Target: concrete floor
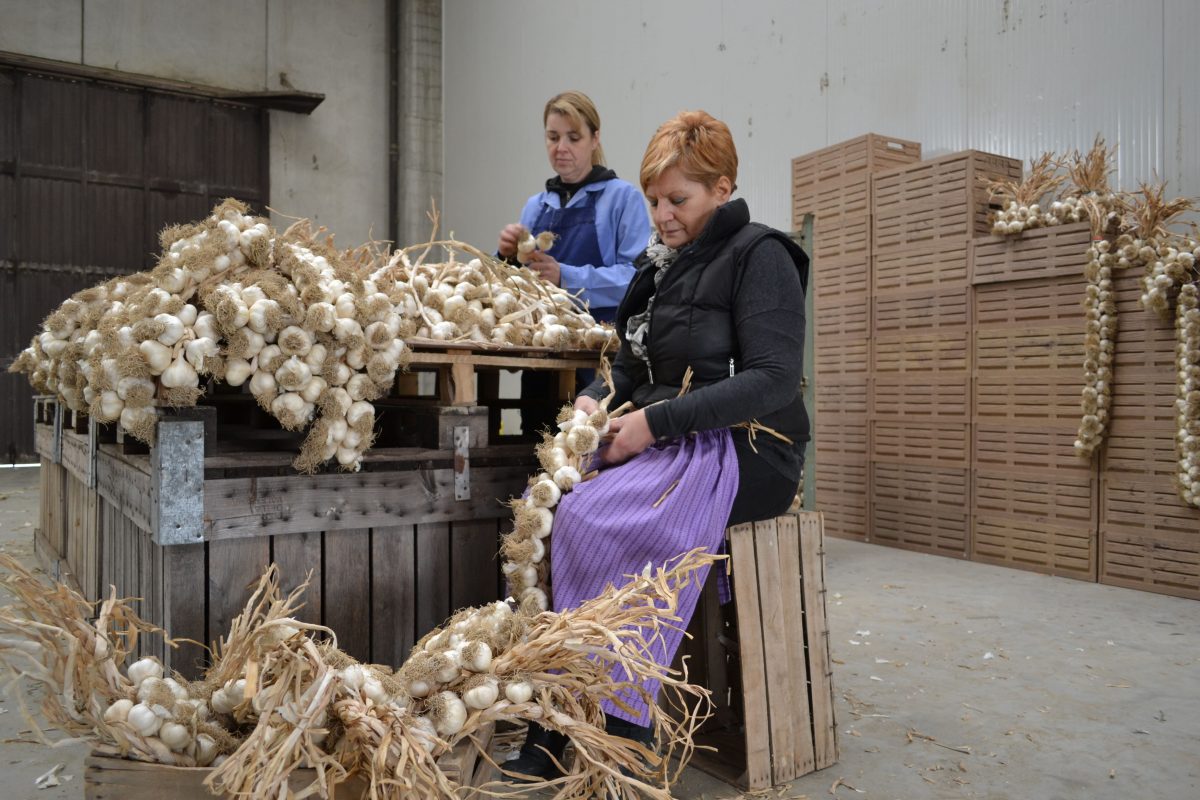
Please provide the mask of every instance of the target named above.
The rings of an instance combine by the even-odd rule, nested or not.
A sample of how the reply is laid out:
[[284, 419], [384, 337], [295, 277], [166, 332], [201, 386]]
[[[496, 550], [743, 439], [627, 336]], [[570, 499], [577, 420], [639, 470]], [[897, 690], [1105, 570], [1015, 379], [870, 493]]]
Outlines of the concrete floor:
[[[840, 763], [758, 797], [858, 799], [979, 798], [989, 800], [1200, 798], [1200, 603], [833, 539], [827, 543], [828, 609], [841, 754]], [[82, 798], [82, 761], [86, 747], [75, 744], [53, 749], [33, 744], [14, 697], [0, 694], [0, 800]], [[37, 517], [37, 469], [0, 469], [0, 549], [33, 564], [32, 533]], [[713, 800], [742, 797], [740, 792], [690, 769], [675, 796]], [[59, 787], [35, 790], [34, 779], [60, 762]]]

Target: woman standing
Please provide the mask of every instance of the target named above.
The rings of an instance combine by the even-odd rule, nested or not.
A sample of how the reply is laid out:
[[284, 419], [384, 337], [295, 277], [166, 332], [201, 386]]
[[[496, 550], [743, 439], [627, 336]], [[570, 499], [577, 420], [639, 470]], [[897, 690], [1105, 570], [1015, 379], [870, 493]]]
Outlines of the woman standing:
[[[785, 234], [752, 221], [745, 201], [730, 198], [736, 186], [737, 155], [728, 126], [702, 111], [683, 112], [660, 127], [645, 152], [640, 176], [656, 230], [615, 316], [621, 346], [613, 365], [612, 409], [629, 400], [637, 409], [611, 422], [612, 441], [601, 453], [601, 473], [564, 495], [554, 515], [551, 556], [554, 610], [571, 608], [600, 593], [607, 584], [700, 546], [717, 553], [729, 525], [775, 517], [788, 509], [798, 486], [810, 422], [800, 393], [808, 258]], [[658, 686], [649, 683], [624, 695], [627, 708], [605, 705], [609, 732], [650, 742], [648, 703]], [[561, 734], [533, 728], [520, 758], [505, 767], [528, 774], [550, 776], [565, 740]], [[682, 636], [678, 629], [653, 643], [654, 658], [669, 667]], [[599, 380], [581, 393], [574, 406], [591, 414], [609, 389]], [[692, 583], [680, 595], [681, 630], [694, 611], [701, 587]]]
[[573, 293], [582, 291], [581, 297], [597, 320], [612, 321], [617, 307], [634, 272], [633, 261], [644, 248], [651, 231], [642, 196], [633, 185], [618, 178], [613, 170], [606, 167], [600, 140], [600, 118], [592, 101], [582, 92], [568, 91], [551, 98], [545, 105], [543, 117], [547, 155], [555, 175], [546, 182], [546, 190], [530, 197], [521, 213], [519, 222], [507, 225], [499, 234], [498, 255], [516, 264], [517, 244], [526, 229], [534, 235], [550, 230], [557, 237], [551, 253], [535, 251], [526, 265], [546, 280]]

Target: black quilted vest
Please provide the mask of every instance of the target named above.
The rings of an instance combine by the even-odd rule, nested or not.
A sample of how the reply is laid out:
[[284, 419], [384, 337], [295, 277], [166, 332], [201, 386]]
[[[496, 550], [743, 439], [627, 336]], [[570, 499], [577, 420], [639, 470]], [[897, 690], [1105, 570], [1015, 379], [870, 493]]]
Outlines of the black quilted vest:
[[[700, 237], [681, 251], [665, 275], [655, 297], [648, 334], [650, 366], [648, 381], [634, 389], [632, 400], [639, 408], [678, 395], [688, 366], [693, 369], [692, 386], [696, 388], [727, 378], [741, 368], [741, 357], [732, 314], [733, 301], [739, 287], [746, 255], [765, 238], [774, 238], [786, 247], [799, 271], [802, 287], [807, 291], [809, 259], [799, 247], [781, 232], [749, 220], [748, 207], [740, 198], [717, 208]], [[629, 317], [644, 310], [650, 296], [655, 294], [654, 280], [655, 266], [643, 252], [636, 263], [637, 271], [618, 310], [617, 329], [623, 339]], [[789, 404], [757, 421], [797, 441], [807, 441], [809, 432], [808, 418], [798, 388], [796, 398]]]

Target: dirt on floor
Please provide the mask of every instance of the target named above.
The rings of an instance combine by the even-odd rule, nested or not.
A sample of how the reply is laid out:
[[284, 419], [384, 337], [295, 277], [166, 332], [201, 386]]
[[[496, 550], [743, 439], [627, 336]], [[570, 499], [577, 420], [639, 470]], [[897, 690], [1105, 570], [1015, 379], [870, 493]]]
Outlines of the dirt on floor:
[[[827, 541], [827, 603], [840, 748], [840, 763], [766, 792], [746, 795], [693, 769], [672, 792], [677, 798], [841, 798], [845, 800], [905, 800], [967, 798], [986, 800], [1124, 800], [1200, 798], [1200, 603], [1192, 601], [834, 539]], [[38, 693], [9, 689], [0, 695], [0, 800], [82, 798], [85, 745], [69, 742], [53, 749], [38, 743], [19, 705], [37, 706]], [[33, 565], [32, 535], [37, 519], [38, 469], [0, 469], [0, 550]], [[60, 764], [56, 786], [36, 789], [35, 780]]]

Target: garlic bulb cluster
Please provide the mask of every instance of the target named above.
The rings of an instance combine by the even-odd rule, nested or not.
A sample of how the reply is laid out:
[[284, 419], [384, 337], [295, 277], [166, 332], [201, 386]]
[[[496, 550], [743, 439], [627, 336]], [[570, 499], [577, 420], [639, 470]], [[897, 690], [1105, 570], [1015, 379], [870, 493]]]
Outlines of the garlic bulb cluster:
[[1176, 447], [1178, 459], [1177, 481], [1180, 495], [1185, 503], [1200, 508], [1200, 284], [1194, 281], [1182, 286], [1179, 292], [1176, 309], [1177, 354]]
[[[1013, 235], [1028, 230], [1060, 224], [1070, 219], [1070, 214], [1065, 214], [1066, 219], [1048, 210], [1044, 211], [1037, 202], [1027, 206], [1019, 204], [1016, 200], [1010, 200], [1002, 209], [993, 216], [992, 233], [998, 235]], [[1056, 207], [1059, 214], [1063, 214], [1063, 202], [1056, 201], [1052, 205]], [[1078, 216], [1072, 221], [1078, 221]]]
[[556, 238], [555, 234], [550, 231], [543, 231], [535, 237], [526, 229], [522, 237], [517, 243], [517, 258], [522, 263], [527, 263], [530, 259], [532, 253], [536, 251], [547, 252], [551, 249]]
[[219, 758], [224, 742], [227, 750], [230, 737], [214, 719], [214, 713], [226, 713], [215, 710], [216, 699], [207, 704], [201, 695], [190, 697], [190, 687], [173, 678], [164, 678], [163, 665], [154, 657], [145, 657], [129, 665], [126, 670], [130, 696], [115, 698], [103, 711], [102, 718], [105, 724], [133, 746], [134, 751], [163, 763], [185, 766], [210, 766]]
[[1117, 326], [1117, 312], [1111, 271], [1118, 260], [1111, 243], [1106, 240], [1094, 241], [1089, 250], [1089, 261], [1084, 273], [1087, 283], [1084, 302], [1086, 321], [1086, 330], [1084, 350], [1084, 387], [1082, 391], [1082, 417], [1074, 447], [1078, 456], [1090, 458], [1103, 440], [1110, 419], [1113, 367]]
[[[1189, 239], [1177, 239], [1144, 244], [1139, 248], [1139, 261], [1147, 267], [1142, 279], [1143, 289], [1140, 301], [1142, 307], [1154, 311], [1164, 318], [1168, 318], [1172, 310], [1171, 304], [1173, 296], [1181, 285], [1188, 281], [1196, 264], [1200, 259], [1200, 242]], [[1135, 249], [1132, 243], [1128, 249]]]
[[545, 432], [536, 453], [543, 471], [530, 479], [528, 490], [524, 498], [513, 500], [514, 530], [503, 537], [501, 554], [505, 559], [502, 568], [512, 593], [525, 613], [535, 614], [548, 608], [549, 540], [553, 525], [554, 511], [562, 496], [582, 481], [603, 436], [608, 433], [610, 416], [604, 401], [593, 414], [567, 406], [559, 413], [556, 433]]

